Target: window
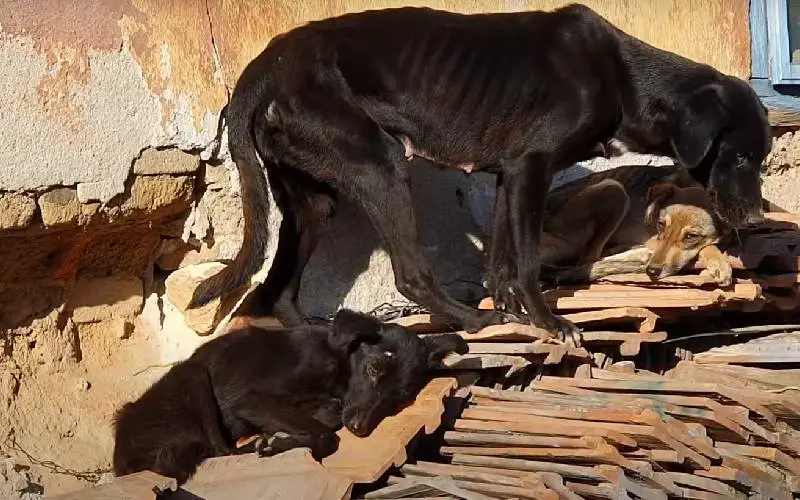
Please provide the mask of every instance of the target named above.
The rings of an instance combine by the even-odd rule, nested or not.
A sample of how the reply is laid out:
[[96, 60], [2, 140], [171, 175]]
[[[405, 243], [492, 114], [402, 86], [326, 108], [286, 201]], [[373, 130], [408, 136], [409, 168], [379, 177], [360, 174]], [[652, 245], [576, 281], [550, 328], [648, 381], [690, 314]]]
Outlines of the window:
[[767, 25], [769, 74], [772, 85], [800, 84], [800, 0], [766, 0], [767, 14]]
[[771, 109], [787, 111], [793, 115], [792, 122], [800, 122], [800, 0], [750, 0], [750, 26], [752, 63], [751, 72], [751, 84], [766, 106]]

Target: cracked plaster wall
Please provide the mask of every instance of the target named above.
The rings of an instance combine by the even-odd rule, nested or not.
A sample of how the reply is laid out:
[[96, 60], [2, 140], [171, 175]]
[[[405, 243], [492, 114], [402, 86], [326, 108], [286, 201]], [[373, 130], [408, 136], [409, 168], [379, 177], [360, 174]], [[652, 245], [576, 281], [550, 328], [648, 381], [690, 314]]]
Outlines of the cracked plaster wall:
[[[345, 12], [410, 4], [393, 0], [269, 0], [76, 0], [68, 2], [5, 0], [0, 3], [0, 226], [0, 420], [0, 454], [23, 460], [4, 440], [10, 433], [33, 456], [81, 471], [107, 467], [111, 449], [110, 416], [120, 402], [131, 399], [164, 372], [155, 365], [184, 358], [214, 330], [214, 309], [185, 313], [180, 308], [195, 276], [214, 269], [213, 259], [233, 257], [242, 239], [236, 170], [227, 161], [207, 163], [219, 113], [238, 74], [272, 36], [304, 22]], [[453, 295], [466, 299], [480, 292], [481, 242], [490, 220], [493, 197], [491, 177], [438, 171], [421, 163], [410, 166], [422, 240], [440, 279]], [[654, 44], [746, 78], [750, 67], [746, 0], [712, 0], [704, 3], [654, 2], [645, 11], [624, 0], [590, 0], [586, 3], [626, 30]], [[367, 310], [387, 301], [404, 300], [394, 288], [391, 265], [366, 219], [345, 201], [311, 262], [302, 286], [301, 301], [308, 314], [325, 315], [341, 305]], [[464, 12], [549, 9], [569, 2], [556, 0], [431, 0], [413, 3]], [[49, 494], [76, 488], [95, 480], [91, 473], [81, 479], [34, 466], [33, 475]], [[570, 169], [561, 180], [623, 162], [666, 162], [656, 157], [626, 157], [614, 162], [593, 162]], [[272, 213], [273, 236], [281, 215]], [[775, 162], [795, 162], [789, 152]]]

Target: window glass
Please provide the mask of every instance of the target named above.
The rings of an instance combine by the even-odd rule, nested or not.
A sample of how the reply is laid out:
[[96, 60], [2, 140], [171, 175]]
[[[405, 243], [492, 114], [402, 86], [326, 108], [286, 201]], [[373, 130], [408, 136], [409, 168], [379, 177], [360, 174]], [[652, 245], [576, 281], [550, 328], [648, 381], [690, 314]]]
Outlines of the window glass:
[[788, 21], [789, 35], [789, 45], [791, 57], [791, 62], [794, 64], [800, 64], [800, 0], [787, 0]]

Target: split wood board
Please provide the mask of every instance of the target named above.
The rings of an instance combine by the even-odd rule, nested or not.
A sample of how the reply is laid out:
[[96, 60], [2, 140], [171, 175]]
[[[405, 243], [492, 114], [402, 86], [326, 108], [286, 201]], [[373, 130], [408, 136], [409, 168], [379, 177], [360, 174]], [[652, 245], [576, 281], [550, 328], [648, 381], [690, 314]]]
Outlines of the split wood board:
[[73, 492], [49, 496], [48, 500], [156, 500], [158, 492], [174, 491], [178, 487], [175, 479], [165, 477], [151, 471], [144, 471], [115, 478], [111, 483], [78, 490]]
[[713, 348], [708, 351], [694, 355], [693, 361], [698, 364], [775, 363], [795, 363], [800, 362], [800, 333], [794, 332], [790, 333], [781, 333], [753, 340], [749, 342], [721, 347]]
[[[440, 477], [418, 476], [410, 474], [403, 478], [392, 476], [388, 478], [389, 485], [416, 484], [434, 486], [440, 491], [465, 500], [487, 500], [499, 498], [515, 498], [551, 500], [558, 500], [558, 494], [554, 491], [550, 490], [543, 486], [539, 489], [535, 489], [528, 485], [520, 487], [460, 479], [459, 481], [448, 476]], [[368, 493], [365, 499], [379, 498]]]
[[675, 392], [695, 395], [700, 394], [718, 395], [744, 406], [774, 425], [777, 421], [775, 415], [762, 404], [758, 397], [753, 397], [744, 390], [732, 389], [721, 384], [705, 383], [687, 383], [670, 380], [663, 381], [653, 380], [609, 380], [587, 379], [573, 379], [553, 377], [543, 377], [541, 381], [531, 383], [532, 388], [543, 388], [547, 390], [547, 386], [559, 385], [603, 391], [622, 392], [669, 393]]
[[411, 476], [418, 477], [450, 477], [456, 481], [458, 485], [466, 489], [492, 494], [502, 492], [483, 489], [477, 485], [470, 483], [481, 483], [501, 486], [509, 488], [522, 488], [523, 492], [508, 490], [504, 493], [521, 494], [523, 498], [549, 498], [558, 499], [559, 495], [548, 486], [540, 475], [535, 473], [525, 473], [509, 474], [497, 469], [425, 462], [419, 462], [415, 464], [405, 464], [400, 471], [407, 477]]
[[351, 479], [335, 474], [318, 463], [312, 456], [308, 448], [298, 448], [267, 458], [259, 458], [254, 454], [219, 457], [204, 461], [192, 478], [179, 489], [178, 499], [181, 493], [186, 492], [188, 498], [216, 499], [243, 498], [255, 500], [271, 500], [277, 498], [290, 498], [294, 500], [341, 500], [349, 498], [353, 483]]
[[562, 344], [544, 343], [540, 342], [518, 343], [476, 342], [468, 342], [469, 354], [492, 354], [515, 355], [545, 355], [544, 364], [558, 364], [565, 356], [583, 359], [589, 359], [591, 355], [583, 348], [579, 348]]
[[701, 274], [695, 274], [675, 275], [655, 280], [643, 273], [626, 273], [606, 276], [597, 281], [602, 283], [630, 284], [639, 286], [664, 288], [673, 287], [712, 288], [719, 288], [729, 290], [733, 289], [732, 285], [726, 286], [722, 286], [709, 276]]
[[422, 498], [439, 498], [445, 494], [445, 498], [457, 498], [465, 500], [489, 500], [495, 498], [461, 488], [451, 477], [438, 477], [434, 478], [428, 477], [419, 477], [399, 478], [391, 475], [387, 480], [388, 486], [368, 493], [364, 497], [369, 500], [376, 499], [393, 499], [413, 497], [420, 498], [419, 495], [427, 495]]
[[648, 288], [636, 286], [609, 284], [595, 284], [586, 286], [562, 287], [545, 292], [544, 296], [551, 306], [558, 310], [592, 309], [614, 307], [646, 307], [662, 309], [709, 307], [733, 300], [754, 300], [761, 296], [760, 286], [753, 284], [735, 284], [733, 292], [718, 290], [705, 290], [689, 288]]
[[634, 333], [630, 332], [596, 331], [585, 331], [581, 333], [581, 342], [592, 343], [619, 343], [619, 351], [622, 356], [636, 356], [640, 351], [641, 347], [641, 343], [653, 343], [662, 342], [667, 339], [667, 332]]
[[358, 483], [370, 483], [376, 481], [393, 465], [400, 466], [406, 459], [406, 447], [411, 440], [421, 429], [430, 434], [439, 427], [444, 409], [443, 399], [451, 394], [457, 385], [455, 378], [434, 378], [421, 391], [413, 404], [405, 408], [395, 415], [385, 418], [369, 436], [362, 438], [357, 437], [344, 428], [338, 432], [340, 442], [336, 453], [322, 460], [323, 465], [331, 471], [349, 478]]
[[[564, 318], [576, 324], [586, 327], [632, 323], [637, 326], [638, 331], [646, 333], [654, 331], [659, 316], [655, 313], [643, 307], [623, 307], [619, 308], [609, 308], [565, 314]], [[480, 302], [479, 309], [486, 310], [492, 310], [494, 306], [493, 301], [489, 296]], [[542, 338], [549, 333], [545, 330], [536, 333]]]

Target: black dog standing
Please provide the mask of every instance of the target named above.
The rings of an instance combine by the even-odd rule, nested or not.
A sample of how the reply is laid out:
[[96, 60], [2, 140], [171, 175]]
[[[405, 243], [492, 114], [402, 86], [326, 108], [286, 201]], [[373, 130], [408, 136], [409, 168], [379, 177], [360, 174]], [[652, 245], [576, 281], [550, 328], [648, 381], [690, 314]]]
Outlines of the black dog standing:
[[517, 314], [523, 305], [531, 322], [565, 338], [578, 335], [576, 326], [551, 312], [539, 289], [540, 262], [538, 258], [545, 198], [555, 172], [595, 155], [598, 145], [616, 139], [633, 151], [670, 155], [689, 168], [710, 192], [720, 216], [736, 228], [761, 217], [760, 164], [772, 145], [765, 109], [746, 82], [641, 42], [619, 30], [588, 7], [573, 5], [550, 12], [462, 15], [421, 8], [402, 8], [352, 14], [308, 24], [274, 38], [240, 76], [227, 110], [230, 150], [240, 172], [246, 225], [244, 247], [232, 263], [194, 295], [193, 307], [244, 283], [263, 263], [267, 235], [268, 189], [264, 168], [283, 217], [275, 260], [258, 301], [274, 305], [274, 314], [287, 326], [303, 321], [296, 304], [301, 275], [340, 194], [354, 200], [367, 214], [391, 257], [397, 289], [410, 299], [449, 316], [471, 330], [514, 318], [498, 311], [480, 312], [452, 299], [434, 282], [431, 267], [420, 248], [406, 169], [407, 155], [415, 153], [456, 168], [498, 173], [498, 192], [488, 276], [496, 307]]

